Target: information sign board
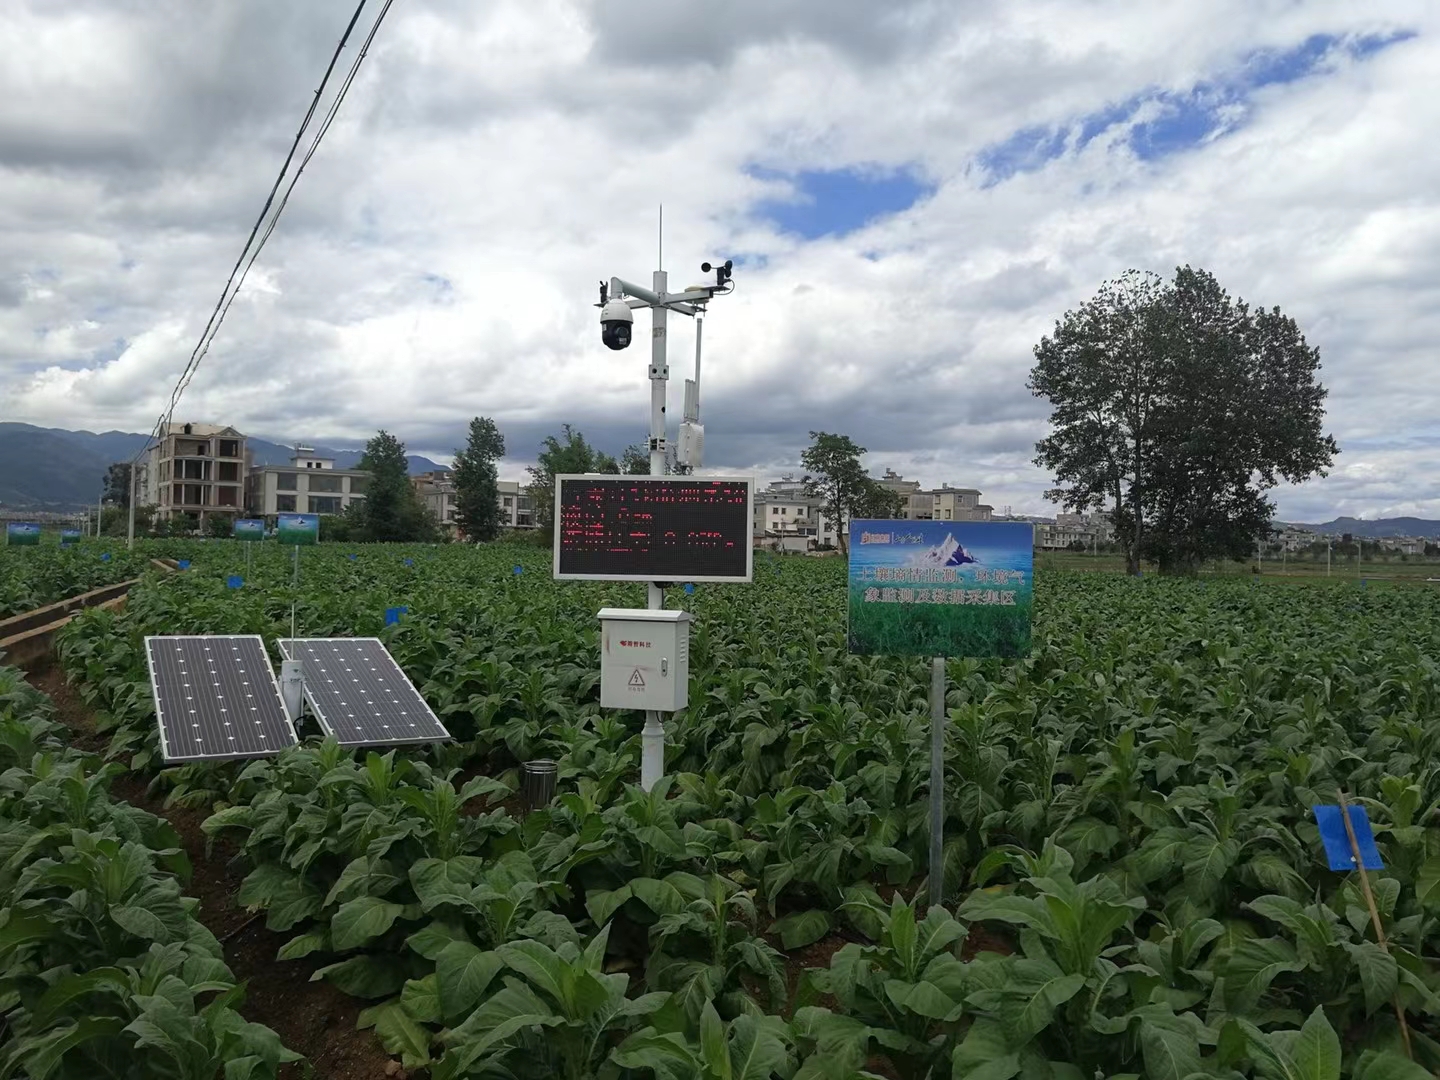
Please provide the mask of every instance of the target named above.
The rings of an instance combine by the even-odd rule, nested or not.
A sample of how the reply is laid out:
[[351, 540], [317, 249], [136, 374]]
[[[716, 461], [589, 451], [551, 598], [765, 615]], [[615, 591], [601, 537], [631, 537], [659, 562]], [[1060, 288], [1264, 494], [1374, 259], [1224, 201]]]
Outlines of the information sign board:
[[560, 475], [556, 477], [554, 576], [559, 579], [715, 582], [748, 582], [752, 575], [752, 480], [744, 477], [643, 476], [623, 475]]
[[871, 655], [911, 655], [937, 657], [1021, 657], [1030, 652], [1033, 573], [1033, 529], [1030, 523], [885, 520], [861, 519], [849, 523], [849, 648], [852, 653]]
[[6, 528], [6, 546], [34, 546], [39, 545], [41, 536], [41, 529], [38, 524], [21, 522], [8, 522]]
[[318, 542], [319, 524], [319, 515], [303, 514], [282, 514], [277, 517], [276, 535], [281, 544], [290, 545], [313, 545]]
[[265, 533], [265, 522], [260, 519], [237, 519], [234, 523], [233, 536], [238, 539], [250, 541], [260, 541], [264, 539]]

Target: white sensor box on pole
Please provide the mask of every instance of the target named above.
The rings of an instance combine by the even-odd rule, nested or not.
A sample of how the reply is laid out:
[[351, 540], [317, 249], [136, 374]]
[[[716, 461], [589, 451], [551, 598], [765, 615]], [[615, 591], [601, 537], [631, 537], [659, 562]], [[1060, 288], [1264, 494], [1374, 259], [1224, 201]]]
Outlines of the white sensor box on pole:
[[690, 612], [671, 610], [605, 608], [598, 613], [601, 624], [601, 707], [672, 712], [685, 708], [688, 702], [688, 665]]

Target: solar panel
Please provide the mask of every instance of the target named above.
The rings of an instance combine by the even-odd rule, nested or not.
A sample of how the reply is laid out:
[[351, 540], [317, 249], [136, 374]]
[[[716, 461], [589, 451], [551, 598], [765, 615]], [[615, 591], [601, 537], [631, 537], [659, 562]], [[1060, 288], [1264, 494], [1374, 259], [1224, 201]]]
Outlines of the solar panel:
[[317, 639], [283, 639], [278, 643], [285, 659], [301, 661], [306, 701], [323, 729], [344, 746], [448, 741], [451, 736], [378, 638], [321, 638]]
[[256, 635], [229, 636], [150, 636], [145, 639], [147, 661], [155, 700], [162, 754], [166, 761], [207, 760], [264, 756], [299, 742], [294, 727], [286, 715], [262, 639]]

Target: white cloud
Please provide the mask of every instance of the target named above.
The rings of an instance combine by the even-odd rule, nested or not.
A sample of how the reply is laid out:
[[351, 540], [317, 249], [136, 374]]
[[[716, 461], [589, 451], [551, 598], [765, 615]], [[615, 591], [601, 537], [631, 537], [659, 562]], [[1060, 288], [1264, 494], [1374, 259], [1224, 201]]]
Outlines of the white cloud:
[[[568, 420], [613, 451], [643, 436], [649, 408], [643, 348], [616, 355], [600, 347], [592, 304], [600, 277], [647, 281], [655, 256], [655, 206], [664, 201], [671, 284], [689, 284], [701, 259], [745, 254], [735, 295], [716, 301], [706, 327], [705, 420], [715, 465], [776, 471], [795, 462], [811, 428], [847, 431], [872, 449], [874, 462], [931, 481], [981, 486], [989, 502], [1038, 513], [1047, 478], [1028, 464], [1047, 413], [1024, 389], [1032, 344], [1105, 279], [1129, 267], [1203, 266], [1248, 301], [1283, 307], [1322, 351], [1332, 429], [1343, 449], [1332, 477], [1280, 493], [1281, 516], [1315, 520], [1337, 514], [1440, 513], [1432, 343], [1440, 337], [1440, 148], [1424, 137], [1440, 120], [1431, 74], [1440, 64], [1431, 5], [1401, 0], [1375, 12], [1350, 3], [1076, 4], [738, 0], [680, 19], [669, 0], [514, 0], [481, 6], [452, 0], [396, 3], [352, 92], [186, 397], [182, 412], [270, 436], [358, 441], [383, 425], [421, 452], [448, 453], [476, 413], [498, 419], [517, 472], [544, 436]], [[0, 407], [4, 419], [72, 427], [148, 429], [195, 342], [351, 7], [348, 2], [124, 5], [23, 0], [0, 9], [0, 47], [16, 60], [0, 69]], [[1384, 33], [1405, 27], [1418, 37], [1253, 94], [1222, 137], [1154, 162], [1136, 159], [1120, 131], [989, 187], [980, 154], [1030, 126], [1062, 126], [1118, 103], [1236, 71], [1257, 48], [1291, 49], [1316, 34]], [[914, 208], [842, 237], [803, 242], [750, 214], [777, 186], [748, 172], [756, 164], [783, 170], [913, 165], [936, 189]], [[677, 384], [691, 366], [690, 328], [680, 321], [670, 362]]]

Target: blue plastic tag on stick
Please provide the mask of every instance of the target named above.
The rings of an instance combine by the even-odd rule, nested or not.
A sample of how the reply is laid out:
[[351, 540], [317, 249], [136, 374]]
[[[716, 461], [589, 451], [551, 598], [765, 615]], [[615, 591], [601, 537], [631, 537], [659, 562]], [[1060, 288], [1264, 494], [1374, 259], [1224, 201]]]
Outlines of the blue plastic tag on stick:
[[414, 564], [413, 558], [408, 558], [408, 557], [404, 559], [404, 565], [411, 568]]
[[693, 594], [695, 590], [695, 587], [693, 583], [685, 583], [684, 587], [684, 591], [688, 594]]
[[393, 607], [387, 608], [385, 613], [384, 622], [386, 626], [398, 624], [402, 615], [408, 612], [408, 607], [404, 606]]
[[347, 558], [352, 561], [357, 560], [357, 555], [354, 553], [348, 553]]
[[523, 567], [519, 565], [515, 565], [513, 568], [513, 575], [521, 575], [523, 572]]
[[107, 561], [107, 562], [111, 560], [111, 554], [107, 552], [106, 553], [102, 553], [100, 557], [101, 561]]
[[[1313, 809], [1330, 868], [1337, 871], [1350, 871], [1356, 868], [1340, 807], [1331, 805], [1316, 805]], [[1348, 807], [1350, 821], [1364, 868], [1368, 870], [1382, 870], [1384, 866], [1376, 845], [1371, 825], [1364, 807], [1352, 804]]]
[[176, 561], [178, 569], [187, 571], [191, 564], [190, 559], [181, 559]]
[[227, 579], [227, 587], [231, 589], [240, 589], [243, 585], [243, 578], [239, 575], [230, 575]]

